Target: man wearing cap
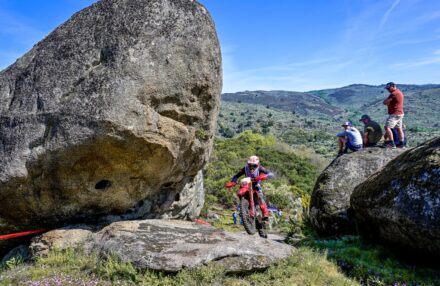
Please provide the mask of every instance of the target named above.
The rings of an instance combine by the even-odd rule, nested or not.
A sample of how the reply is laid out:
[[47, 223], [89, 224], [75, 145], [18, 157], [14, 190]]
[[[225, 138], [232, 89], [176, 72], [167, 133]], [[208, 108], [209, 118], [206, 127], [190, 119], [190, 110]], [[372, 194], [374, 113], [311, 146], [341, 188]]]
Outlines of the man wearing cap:
[[403, 93], [399, 90], [393, 82], [388, 82], [385, 87], [390, 93], [387, 99], [386, 98], [382, 104], [387, 105], [389, 115], [385, 125], [385, 134], [389, 141], [385, 141], [385, 146], [388, 147], [396, 148], [396, 144], [394, 142], [394, 137], [391, 128], [396, 128], [398, 132], [399, 136], [399, 147], [404, 146], [403, 142], [405, 141], [403, 130], [403, 121], [404, 113], [403, 109], [404, 97]]
[[352, 150], [354, 152], [361, 150], [363, 146], [362, 137], [360, 133], [356, 128], [352, 126], [351, 122], [348, 121], [341, 125], [344, 129], [345, 130], [335, 135], [340, 138], [339, 139], [339, 151], [338, 156], [343, 155], [341, 154], [347, 153], [348, 149]]
[[359, 121], [364, 123], [363, 142], [363, 147], [371, 147], [376, 146], [376, 145], [381, 139], [383, 134], [380, 125], [376, 122], [372, 120], [371, 119], [368, 115], [362, 115], [361, 119]]

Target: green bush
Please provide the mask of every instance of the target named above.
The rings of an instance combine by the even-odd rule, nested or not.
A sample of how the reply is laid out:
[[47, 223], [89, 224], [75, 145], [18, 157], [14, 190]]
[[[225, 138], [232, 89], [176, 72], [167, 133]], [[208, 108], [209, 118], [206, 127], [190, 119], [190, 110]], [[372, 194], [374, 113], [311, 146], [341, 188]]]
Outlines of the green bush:
[[[317, 169], [310, 161], [309, 157], [300, 154], [287, 145], [279, 142], [271, 135], [266, 136], [247, 130], [235, 137], [224, 139], [216, 139], [214, 145], [214, 151], [205, 173], [205, 186], [206, 194], [217, 198], [217, 201], [226, 207], [233, 207], [235, 203], [235, 198], [234, 191], [226, 189], [224, 186], [226, 182], [244, 166], [248, 157], [252, 155], [256, 155], [260, 157], [261, 164], [275, 173], [275, 178], [267, 182], [263, 182], [263, 190], [265, 189], [265, 185], [269, 183], [276, 187], [283, 185], [288, 185], [291, 191], [300, 196], [304, 193], [310, 194], [312, 190], [313, 185], [318, 173]], [[212, 198], [209, 203], [213, 202]]]

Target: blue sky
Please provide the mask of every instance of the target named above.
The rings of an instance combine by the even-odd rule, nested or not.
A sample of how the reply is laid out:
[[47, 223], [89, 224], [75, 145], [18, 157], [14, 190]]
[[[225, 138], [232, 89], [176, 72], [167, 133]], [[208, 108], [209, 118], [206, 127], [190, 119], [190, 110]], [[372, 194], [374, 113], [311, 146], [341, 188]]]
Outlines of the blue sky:
[[[212, 14], [219, 34], [223, 57], [224, 86], [222, 92], [231, 92], [247, 90], [288, 90], [301, 91], [344, 86], [352, 83], [381, 84], [390, 81], [419, 84], [430, 83], [440, 83], [440, 1], [436, 0], [255, 0], [200, 0]], [[20, 0], [0, 0], [0, 69], [8, 66], [57, 26], [66, 20], [75, 12], [94, 2], [93, 0], [46, 0], [42, 1]]]

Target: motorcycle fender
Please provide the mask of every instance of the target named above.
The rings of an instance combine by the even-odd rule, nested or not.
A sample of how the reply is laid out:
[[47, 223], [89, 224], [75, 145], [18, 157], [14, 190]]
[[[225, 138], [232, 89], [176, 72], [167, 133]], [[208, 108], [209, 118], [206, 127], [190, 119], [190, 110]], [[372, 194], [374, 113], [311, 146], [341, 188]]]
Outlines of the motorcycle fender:
[[248, 191], [248, 187], [246, 185], [245, 187], [241, 187], [237, 192], [237, 196], [239, 197], [243, 197]]

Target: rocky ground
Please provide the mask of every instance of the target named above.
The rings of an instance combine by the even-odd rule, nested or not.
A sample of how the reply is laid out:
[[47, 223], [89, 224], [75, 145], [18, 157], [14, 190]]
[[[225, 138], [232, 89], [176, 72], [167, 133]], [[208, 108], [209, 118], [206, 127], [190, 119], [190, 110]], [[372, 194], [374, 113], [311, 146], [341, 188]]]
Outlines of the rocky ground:
[[272, 263], [289, 256], [293, 252], [294, 248], [282, 242], [277, 241], [280, 236], [271, 236], [271, 239], [264, 239], [257, 236], [250, 236], [245, 233], [229, 233], [210, 226], [190, 222], [171, 220], [142, 220], [136, 221], [115, 222], [95, 233], [85, 227], [75, 227], [50, 231], [34, 239], [30, 247], [32, 257], [47, 255], [51, 250], [65, 250], [69, 248], [83, 248], [87, 253], [95, 252], [100, 256], [115, 256], [122, 261], [133, 264], [137, 268], [168, 272], [177, 272], [183, 269], [189, 269], [202, 266], [212, 262], [222, 267], [228, 272], [244, 272], [268, 268]]

